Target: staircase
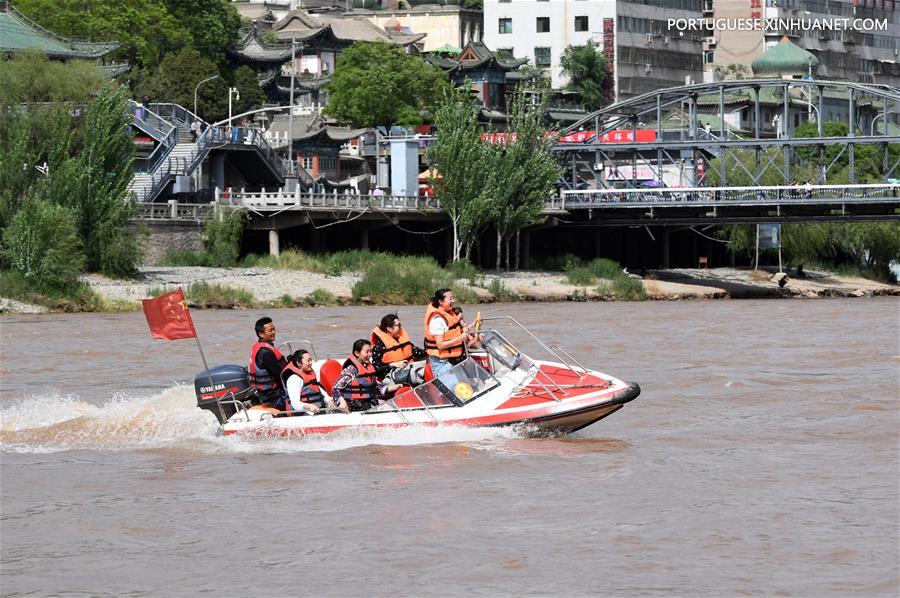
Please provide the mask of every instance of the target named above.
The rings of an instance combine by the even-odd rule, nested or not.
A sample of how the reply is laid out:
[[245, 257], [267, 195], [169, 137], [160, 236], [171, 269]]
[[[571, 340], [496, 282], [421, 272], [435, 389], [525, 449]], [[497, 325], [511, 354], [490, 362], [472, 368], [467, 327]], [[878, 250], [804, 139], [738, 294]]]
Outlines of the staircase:
[[[153, 201], [176, 176], [185, 176], [191, 174], [214, 146], [219, 147], [233, 142], [225, 127], [211, 127], [190, 111], [176, 104], [161, 103], [145, 106], [142, 121], [163, 121], [157, 128], [164, 129], [168, 126], [172, 129], [164, 132], [167, 143], [160, 143], [157, 149], [160, 153], [153, 162], [147, 173], [136, 173], [128, 187], [137, 203]], [[254, 134], [251, 140], [267, 163], [282, 177], [290, 173], [292, 167], [292, 163], [280, 157], [272, 146], [264, 138], [262, 134]], [[195, 142], [189, 126], [196, 121], [200, 121], [204, 133]], [[137, 116], [134, 123], [138, 126]], [[240, 143], [245, 142], [242, 136]]]

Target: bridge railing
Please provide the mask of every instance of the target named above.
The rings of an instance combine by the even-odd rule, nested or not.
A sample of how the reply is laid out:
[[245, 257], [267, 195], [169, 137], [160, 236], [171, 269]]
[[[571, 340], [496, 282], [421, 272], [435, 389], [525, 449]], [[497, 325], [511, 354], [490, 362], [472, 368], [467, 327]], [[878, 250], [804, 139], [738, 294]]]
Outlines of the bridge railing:
[[900, 184], [880, 184], [764, 186], [754, 187], [705, 187], [622, 189], [564, 190], [559, 197], [550, 201], [552, 206], [563, 210], [615, 207], [625, 205], [683, 205], [715, 203], [765, 204], [808, 203], [874, 202], [900, 199]]
[[436, 211], [441, 209], [439, 201], [432, 197], [414, 196], [317, 193], [302, 192], [298, 187], [294, 192], [282, 190], [251, 192], [229, 189], [222, 190], [217, 188], [215, 192], [215, 200], [224, 204], [241, 205], [258, 209], [285, 209], [295, 206], [312, 209], [364, 210], [370, 208], [387, 211]]
[[215, 211], [215, 204], [202, 204], [180, 203], [174, 200], [164, 203], [144, 203], [136, 205], [135, 218], [139, 220], [162, 221], [176, 221], [203, 222], [213, 218]]

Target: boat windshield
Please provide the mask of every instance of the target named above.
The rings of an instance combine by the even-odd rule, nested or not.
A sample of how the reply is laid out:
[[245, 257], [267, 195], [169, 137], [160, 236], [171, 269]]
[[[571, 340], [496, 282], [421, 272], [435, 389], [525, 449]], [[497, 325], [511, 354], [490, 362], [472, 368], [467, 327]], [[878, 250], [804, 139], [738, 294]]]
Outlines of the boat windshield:
[[402, 394], [367, 412], [392, 411], [403, 408], [463, 406], [500, 384], [484, 367], [472, 359], [468, 359], [454, 366], [438, 378], [414, 388], [410, 391]]
[[487, 330], [481, 333], [481, 341], [482, 349], [492, 357], [495, 363], [495, 373], [498, 371], [497, 365], [501, 366], [509, 370], [521, 369], [527, 371], [531, 369], [533, 363], [526, 355], [522, 353], [510, 342], [498, 332], [495, 330]]

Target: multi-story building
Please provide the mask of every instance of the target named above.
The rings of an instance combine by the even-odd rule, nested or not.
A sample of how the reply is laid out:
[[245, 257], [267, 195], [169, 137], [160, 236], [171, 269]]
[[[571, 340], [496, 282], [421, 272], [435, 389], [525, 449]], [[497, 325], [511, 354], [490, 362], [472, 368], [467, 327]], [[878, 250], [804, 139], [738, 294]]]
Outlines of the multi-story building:
[[[703, 0], [704, 16], [712, 19], [711, 24], [728, 24], [728, 19], [761, 19], [761, 28], [740, 30], [736, 28], [708, 26], [704, 39], [704, 60], [707, 70], [723, 69], [733, 64], [747, 66], [786, 35], [797, 45], [815, 55], [818, 60], [818, 78], [900, 86], [900, 11], [896, 10], [894, 2], [878, 2], [874, 0]], [[834, 29], [834, 23], [839, 20], [850, 25]]]
[[387, 29], [400, 27], [418, 34], [426, 34], [424, 41], [424, 51], [428, 52], [447, 47], [453, 47], [460, 49], [470, 42], [481, 42], [483, 35], [483, 14], [481, 10], [472, 9], [442, 0], [435, 0], [424, 5], [420, 5], [414, 0], [410, 8], [353, 8], [349, 14], [367, 19], [380, 27]]
[[617, 99], [700, 80], [702, 76], [702, 33], [697, 31], [669, 32], [667, 19], [701, 19], [701, 0], [484, 0], [484, 37], [486, 45], [499, 51], [507, 51], [510, 55], [530, 57], [533, 65], [547, 70], [554, 88], [564, 87], [567, 81], [560, 64], [560, 58], [567, 47], [592, 42], [608, 56]]

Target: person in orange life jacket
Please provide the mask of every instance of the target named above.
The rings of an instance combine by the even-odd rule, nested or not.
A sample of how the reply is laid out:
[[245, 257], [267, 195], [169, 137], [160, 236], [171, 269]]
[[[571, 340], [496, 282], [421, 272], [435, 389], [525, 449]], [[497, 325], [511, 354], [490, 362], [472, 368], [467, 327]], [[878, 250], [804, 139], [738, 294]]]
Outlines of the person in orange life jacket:
[[449, 289], [445, 288], [437, 290], [430, 303], [426, 306], [425, 325], [425, 349], [432, 372], [435, 377], [439, 377], [455, 365], [465, 359], [465, 348], [471, 338], [468, 332], [468, 327], [462, 324], [459, 316], [452, 311], [455, 301], [453, 294]]
[[286, 398], [281, 377], [281, 372], [287, 364], [286, 360], [274, 345], [275, 337], [275, 327], [270, 317], [263, 317], [256, 321], [255, 328], [257, 336], [257, 342], [251, 347], [249, 369], [248, 367], [250, 383], [262, 403], [280, 410], [284, 408]]
[[[369, 339], [372, 343], [372, 355], [371, 362], [375, 368], [377, 377], [383, 380], [387, 375], [395, 382], [405, 384], [420, 384], [424, 381], [422, 374], [427, 356], [424, 350], [414, 345], [410, 340], [399, 319], [396, 314], [387, 314], [381, 320], [380, 324], [374, 328]], [[424, 362], [418, 364], [413, 362]]]
[[308, 413], [314, 415], [327, 405], [331, 407], [331, 402], [324, 393], [312, 367], [312, 355], [307, 351], [301, 348], [291, 356], [281, 374], [281, 379], [288, 396], [285, 406], [285, 410], [297, 415]]
[[350, 411], [364, 411], [381, 403], [385, 398], [385, 393], [394, 392], [401, 387], [396, 384], [383, 384], [378, 382], [374, 366], [371, 363], [371, 342], [366, 339], [357, 339], [353, 345], [352, 352], [344, 362], [341, 374], [333, 387], [331, 394], [335, 402], [344, 400]]

